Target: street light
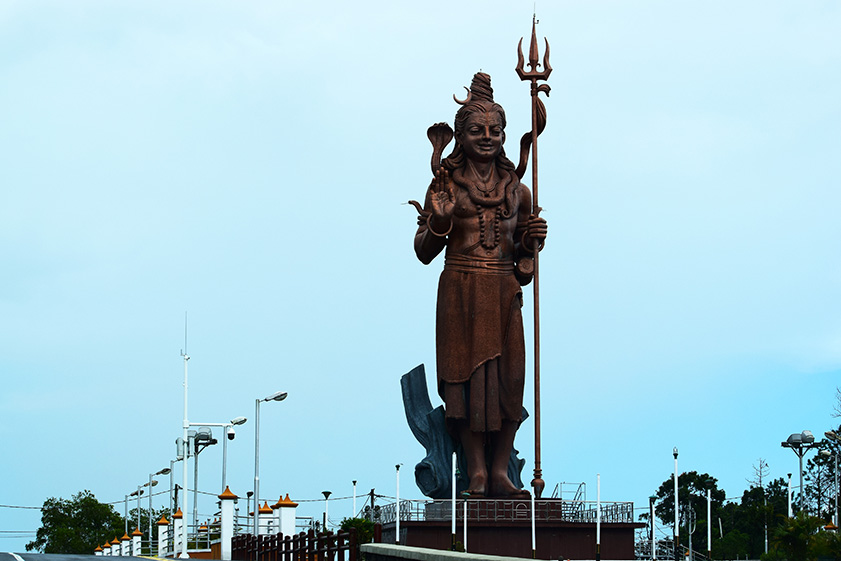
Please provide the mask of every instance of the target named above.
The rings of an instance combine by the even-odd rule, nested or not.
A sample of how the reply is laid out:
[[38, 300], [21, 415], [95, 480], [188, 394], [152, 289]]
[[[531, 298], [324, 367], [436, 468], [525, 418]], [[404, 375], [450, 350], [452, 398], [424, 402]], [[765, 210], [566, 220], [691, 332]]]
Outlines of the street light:
[[202, 427], [197, 430], [192, 430], [188, 431], [188, 437], [191, 443], [190, 448], [193, 452], [194, 456], [194, 478], [193, 511], [193, 523], [194, 531], [198, 531], [198, 511], [197, 502], [198, 498], [199, 454], [209, 446], [217, 444], [217, 440], [213, 438], [211, 429], [208, 427]]
[[323, 526], [325, 533], [328, 529], [327, 527], [328, 521], [328, 509], [329, 497], [333, 492], [326, 490], [321, 492], [325, 499], [325, 504], [324, 519]]
[[259, 535], [259, 452], [259, 422], [260, 404], [264, 401], [283, 401], [288, 396], [287, 392], [277, 392], [265, 398], [255, 400], [255, 468], [254, 485], [255, 507], [253, 512], [254, 516], [253, 524], [254, 536]]
[[794, 433], [789, 436], [787, 440], [781, 443], [782, 447], [791, 448], [799, 459], [800, 483], [800, 510], [804, 511], [803, 461], [803, 457], [809, 449], [815, 447], [814, 437], [811, 431], [805, 430], [801, 433]]
[[[128, 509], [127, 507], [128, 497], [132, 497], [137, 496], [138, 498], [138, 514], [139, 512], [139, 500], [140, 496], [143, 492], [138, 486], [138, 490], [131, 493], [129, 495], [125, 495], [125, 533], [128, 534]], [[139, 520], [139, 513], [138, 518]], [[138, 526], [139, 528], [139, 523]]]
[[674, 465], [674, 506], [675, 512], [674, 535], [674, 548], [675, 558], [677, 558], [679, 545], [679, 506], [678, 483], [678, 451], [677, 447], [673, 447]]
[[223, 427], [225, 431], [225, 438], [223, 441], [223, 453], [222, 476], [222, 493], [227, 486], [226, 483], [227, 446], [227, 441], [235, 439], [235, 431], [232, 427], [241, 425], [247, 422], [247, 417], [238, 416], [227, 423], [197, 423], [191, 422], [189, 426], [216, 427]]
[[153, 481], [153, 476], [166, 475], [171, 472], [171, 468], [166, 467], [155, 473], [149, 475], [149, 481], [148, 485], [150, 486], [149, 501], [149, 507], [148, 518], [149, 528], [148, 532], [150, 547], [150, 554], [151, 556], [152, 532], [152, 523], [153, 525], [152, 517], [152, 496], [151, 487], [157, 484], [157, 481]]
[[788, 483], [788, 517], [791, 518], [793, 513], [792, 512], [792, 494], [791, 481], [792, 473], [787, 473]]
[[656, 495], [650, 495], [649, 500], [650, 511], [649, 514], [651, 535], [650, 533], [651, 543], [651, 557], [652, 561], [656, 561], [656, 545], [655, 522], [655, 516], [654, 518]]

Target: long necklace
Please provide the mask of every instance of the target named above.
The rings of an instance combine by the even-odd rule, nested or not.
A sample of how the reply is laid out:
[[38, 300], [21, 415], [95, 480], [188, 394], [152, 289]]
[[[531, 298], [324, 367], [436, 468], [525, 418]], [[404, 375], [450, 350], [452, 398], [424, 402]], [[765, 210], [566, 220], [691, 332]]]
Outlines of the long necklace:
[[493, 249], [499, 245], [500, 239], [500, 224], [501, 206], [496, 206], [490, 226], [486, 225], [485, 214], [485, 207], [479, 204], [476, 204], [477, 213], [479, 222], [480, 238], [483, 247], [487, 249]]

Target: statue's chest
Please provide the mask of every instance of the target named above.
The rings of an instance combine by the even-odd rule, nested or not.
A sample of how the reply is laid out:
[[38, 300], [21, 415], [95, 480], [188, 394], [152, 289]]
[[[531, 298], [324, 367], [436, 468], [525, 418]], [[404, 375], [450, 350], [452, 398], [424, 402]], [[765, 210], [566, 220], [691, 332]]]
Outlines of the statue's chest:
[[495, 204], [485, 205], [486, 201], [481, 199], [477, 202], [465, 189], [458, 189], [457, 192], [454, 213], [461, 223], [463, 228], [478, 234], [478, 240], [485, 249], [494, 249], [513, 236], [517, 218], [516, 203], [510, 211], [502, 196], [497, 201], [491, 200], [486, 202]]

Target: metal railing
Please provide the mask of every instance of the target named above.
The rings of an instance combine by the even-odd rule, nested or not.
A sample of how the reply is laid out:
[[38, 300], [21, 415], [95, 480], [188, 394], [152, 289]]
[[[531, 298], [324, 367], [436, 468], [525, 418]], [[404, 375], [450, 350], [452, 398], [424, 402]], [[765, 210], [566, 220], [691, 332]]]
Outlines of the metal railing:
[[[469, 521], [527, 521], [531, 519], [531, 500], [469, 499], [467, 503], [467, 517]], [[597, 504], [593, 501], [571, 501], [554, 499], [556, 500], [535, 500], [535, 521], [595, 523], [597, 519]], [[418, 501], [400, 500], [400, 521], [450, 521], [452, 516], [452, 502], [447, 500]], [[601, 523], [632, 523], [634, 515], [632, 502], [601, 502]], [[379, 522], [384, 524], [396, 522], [396, 503], [389, 503], [379, 506]], [[464, 499], [457, 500], [456, 519], [461, 520], [464, 516]]]

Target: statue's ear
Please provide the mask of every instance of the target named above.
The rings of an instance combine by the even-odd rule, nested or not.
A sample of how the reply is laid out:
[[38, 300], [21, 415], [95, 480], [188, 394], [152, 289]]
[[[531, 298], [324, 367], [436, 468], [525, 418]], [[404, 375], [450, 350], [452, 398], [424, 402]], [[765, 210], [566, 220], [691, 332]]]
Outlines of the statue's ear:
[[503, 129], [501, 136], [501, 144], [504, 144], [506, 139], [506, 135], [504, 130]]

